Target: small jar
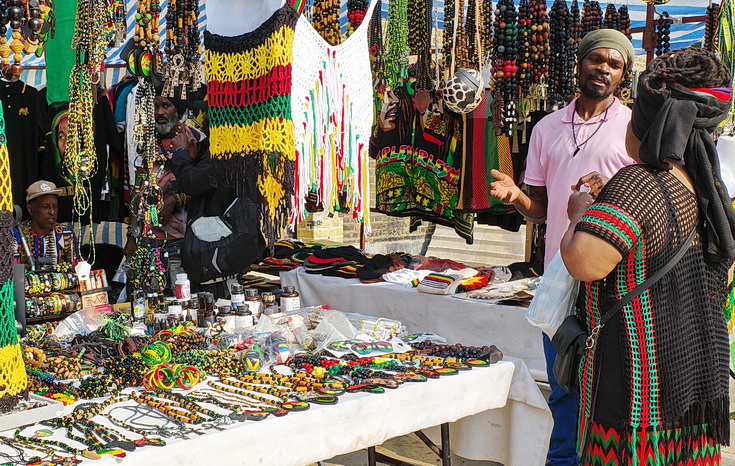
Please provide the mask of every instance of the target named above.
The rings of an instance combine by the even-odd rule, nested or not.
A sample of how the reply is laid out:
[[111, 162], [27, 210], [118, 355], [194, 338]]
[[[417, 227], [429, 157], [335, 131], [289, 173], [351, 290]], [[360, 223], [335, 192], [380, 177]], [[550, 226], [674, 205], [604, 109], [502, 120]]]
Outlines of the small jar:
[[235, 327], [240, 329], [252, 327], [254, 326], [254, 322], [252, 314], [248, 307], [244, 304], [237, 305], [235, 320]]
[[233, 309], [237, 309], [237, 306], [245, 303], [245, 296], [242, 285], [238, 284], [233, 284], [231, 288], [231, 297], [230, 295], [231, 304]]
[[264, 305], [263, 314], [266, 315], [271, 315], [279, 312], [278, 305], [274, 294], [269, 292], [263, 292], [262, 295], [263, 307]]
[[287, 313], [287, 312], [296, 310], [301, 308], [300, 295], [296, 290], [294, 285], [284, 285], [280, 300], [281, 306], [281, 312]]
[[257, 320], [262, 312], [263, 308], [263, 302], [261, 298], [258, 293], [258, 289], [250, 288], [245, 290], [245, 303], [248, 307], [254, 317]]
[[175, 288], [175, 295], [176, 299], [181, 300], [187, 300], [191, 298], [190, 287], [190, 282], [186, 273], [179, 273], [176, 275]]

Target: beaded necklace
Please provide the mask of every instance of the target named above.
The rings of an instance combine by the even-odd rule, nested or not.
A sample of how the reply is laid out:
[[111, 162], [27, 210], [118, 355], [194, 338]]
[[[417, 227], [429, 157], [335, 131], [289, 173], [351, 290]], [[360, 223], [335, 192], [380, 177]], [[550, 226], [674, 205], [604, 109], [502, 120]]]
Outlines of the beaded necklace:
[[613, 3], [608, 3], [605, 11], [604, 18], [604, 28], [611, 29], [619, 30], [620, 26], [620, 20], [618, 11]]
[[[130, 406], [115, 406], [109, 413], [100, 415], [107, 417], [114, 424], [118, 425], [131, 431], [145, 436], [149, 433], [170, 437], [175, 436], [185, 438], [185, 434], [186, 428], [185, 424], [176, 419], [171, 418], [160, 413], [147, 405], [139, 405]], [[112, 415], [115, 410], [133, 411], [133, 414], [121, 421]], [[142, 424], [136, 421], [138, 418], [149, 417], [157, 420], [152, 424]], [[172, 423], [174, 427], [168, 427], [168, 423]], [[135, 423], [138, 427], [131, 425]]]
[[632, 38], [631, 31], [632, 22], [630, 17], [629, 10], [627, 5], [621, 5], [618, 10], [619, 24], [619, 28], [618, 30], [630, 39]]
[[363, 22], [368, 9], [369, 4], [369, 0], [347, 0], [347, 15], [348, 23], [347, 28], [349, 33], [354, 32]]
[[339, 27], [339, 16], [340, 4], [339, 0], [321, 0], [315, 2], [312, 9], [312, 25], [316, 31], [320, 34], [325, 41], [332, 45], [340, 44], [341, 38]]
[[[165, 51], [167, 56], [167, 61], [164, 73], [164, 87], [162, 95], [168, 97], [178, 97], [185, 101], [187, 95], [187, 87], [194, 91], [199, 89], [204, 78], [203, 66], [200, 59], [202, 51], [198, 28], [199, 0], [169, 0], [166, 17], [167, 26]], [[180, 96], [174, 96], [176, 87], [180, 87]]]
[[384, 63], [387, 88], [394, 89], [402, 85], [408, 74], [409, 55], [407, 43], [408, 39], [407, 0], [391, 0], [388, 6], [388, 15], [385, 39], [385, 44]]
[[659, 14], [656, 25], [656, 42], [655, 55], [659, 56], [669, 51], [670, 49], [670, 26], [669, 13], [665, 11]]
[[231, 386], [218, 386], [216, 382], [209, 380], [208, 385], [217, 390], [228, 392], [251, 398], [279, 409], [271, 412], [278, 417], [285, 414], [289, 411], [299, 411], [309, 409], [309, 403], [304, 401], [286, 401], [282, 399], [278, 401], [272, 399], [255, 393]]
[[493, 91], [493, 109], [501, 111], [499, 115], [493, 114], [496, 133], [512, 136], [514, 132], [517, 113], [516, 112], [515, 102], [519, 94], [519, 87], [517, 79], [518, 70], [517, 55], [519, 47], [516, 40], [518, 32], [517, 25], [518, 16], [513, 0], [500, 0], [497, 5], [494, 24], [495, 38], [494, 64], [493, 68], [495, 80], [495, 85]]
[[602, 10], [598, 1], [594, 0], [589, 0], [584, 3], [582, 10], [582, 16], [583, 36], [602, 27], [603, 17]]
[[146, 394], [138, 392], [133, 392], [132, 396], [134, 400], [141, 404], [145, 404], [159, 411], [166, 416], [186, 424], [200, 424], [206, 421], [207, 419], [201, 416], [196, 412], [192, 411], [188, 411], [181, 409], [177, 409], [176, 404], [165, 402]]
[[161, 136], [157, 132], [156, 143], [156, 151], [157, 157], [156, 164], [163, 166], [166, 162], [172, 158], [173, 152], [173, 140], [181, 131], [181, 123], [178, 121], [172, 132], [171, 137], [169, 141], [166, 145], [163, 144]]
[[703, 44], [703, 49], [713, 51], [717, 50], [718, 42], [718, 33], [720, 10], [720, 5], [716, 3], [711, 3], [707, 7], [706, 11], [705, 32]]

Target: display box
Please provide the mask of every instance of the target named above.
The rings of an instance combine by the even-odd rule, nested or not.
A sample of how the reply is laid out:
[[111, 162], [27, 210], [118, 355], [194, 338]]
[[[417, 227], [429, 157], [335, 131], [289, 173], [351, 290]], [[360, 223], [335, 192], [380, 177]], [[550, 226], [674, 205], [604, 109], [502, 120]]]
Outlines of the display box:
[[61, 402], [51, 399], [39, 396], [31, 393], [29, 396], [29, 401], [38, 401], [47, 403], [48, 405], [22, 411], [14, 412], [0, 416], [0, 431], [4, 431], [16, 428], [20, 426], [31, 424], [59, 416], [63, 410], [64, 406]]

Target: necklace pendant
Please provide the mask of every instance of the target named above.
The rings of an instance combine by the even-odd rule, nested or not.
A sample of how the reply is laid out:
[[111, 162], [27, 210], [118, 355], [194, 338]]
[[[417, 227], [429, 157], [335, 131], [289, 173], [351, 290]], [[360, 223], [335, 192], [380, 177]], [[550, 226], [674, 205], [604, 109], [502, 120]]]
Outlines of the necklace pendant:
[[575, 157], [578, 153], [580, 151], [580, 147], [577, 147], [574, 152], [573, 151], [572, 157]]

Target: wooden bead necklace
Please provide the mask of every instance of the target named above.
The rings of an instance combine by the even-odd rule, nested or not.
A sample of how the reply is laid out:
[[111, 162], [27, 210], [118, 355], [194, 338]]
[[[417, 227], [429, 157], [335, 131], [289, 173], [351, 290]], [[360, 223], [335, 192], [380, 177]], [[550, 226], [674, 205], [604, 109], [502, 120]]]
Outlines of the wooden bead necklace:
[[501, 0], [496, 4], [494, 27], [494, 65], [493, 70], [495, 82], [493, 89], [493, 99], [494, 109], [501, 109], [501, 114], [496, 116], [493, 112], [496, 133], [512, 136], [515, 129], [515, 124], [517, 119], [516, 106], [515, 102], [519, 94], [517, 54], [519, 50], [518, 38], [518, 15], [513, 0]]
[[707, 6], [706, 13], [707, 18], [705, 22], [705, 32], [704, 36], [703, 47], [705, 50], [716, 51], [718, 43], [718, 34], [720, 10], [720, 5], [716, 3], [712, 3]]
[[627, 5], [621, 5], [618, 10], [619, 24], [619, 31], [625, 35], [628, 39], [632, 39], [631, 29], [632, 25], [632, 22], [630, 17], [629, 10]]
[[332, 45], [338, 45], [341, 41], [341, 36], [339, 26], [339, 22], [340, 4], [339, 0], [322, 0], [314, 2], [312, 9], [312, 25], [325, 41]]
[[668, 12], [665, 11], [660, 13], [656, 24], [656, 44], [655, 53], [657, 57], [670, 50], [670, 28], [671, 26]]
[[592, 31], [602, 28], [603, 16], [602, 10], [598, 1], [596, 0], [589, 0], [584, 3], [582, 10], [582, 14], [583, 36]]
[[618, 11], [613, 3], [608, 3], [605, 11], [604, 20], [604, 28], [611, 29], [620, 30], [620, 20]]
[[568, 8], [564, 0], [555, 0], [549, 13], [549, 40], [550, 52], [548, 70], [549, 81], [548, 81], [550, 97], [554, 100], [565, 102], [563, 90], [566, 75], [569, 74], [566, 65], [566, 56], [568, 52], [569, 44], [569, 35], [568, 24], [570, 19]]

